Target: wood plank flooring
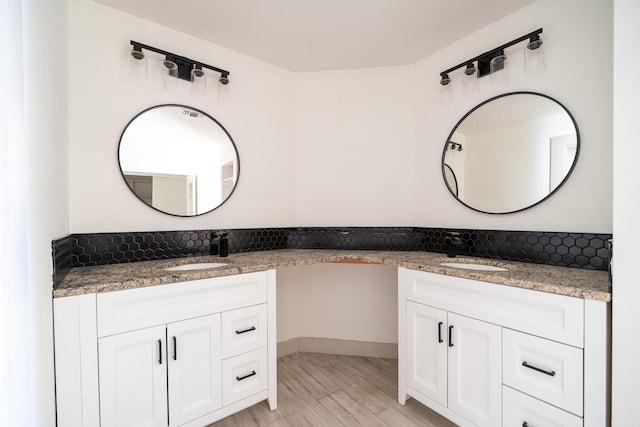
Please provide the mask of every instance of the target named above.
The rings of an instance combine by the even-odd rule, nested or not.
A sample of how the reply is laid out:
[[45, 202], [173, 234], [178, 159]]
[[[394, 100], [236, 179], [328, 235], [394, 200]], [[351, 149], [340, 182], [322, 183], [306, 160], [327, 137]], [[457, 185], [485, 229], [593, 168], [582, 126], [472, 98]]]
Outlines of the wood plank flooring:
[[391, 359], [309, 353], [299, 353], [282, 357], [278, 361], [278, 409], [272, 412], [265, 401], [215, 423], [208, 427], [319, 427], [356, 426], [376, 427], [399, 426], [449, 427], [455, 425], [411, 398], [404, 407], [397, 402], [397, 360]]

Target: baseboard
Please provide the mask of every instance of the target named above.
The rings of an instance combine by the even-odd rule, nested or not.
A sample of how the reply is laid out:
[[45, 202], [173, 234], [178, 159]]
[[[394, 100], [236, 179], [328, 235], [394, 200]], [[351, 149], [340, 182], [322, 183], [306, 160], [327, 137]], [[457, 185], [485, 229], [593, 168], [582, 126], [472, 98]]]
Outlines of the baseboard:
[[385, 343], [345, 340], [324, 338], [304, 337], [298, 337], [277, 343], [277, 357], [281, 357], [290, 354], [301, 352], [309, 352], [370, 357], [397, 358], [398, 345], [395, 343]]
[[291, 338], [291, 339], [277, 343], [277, 357], [279, 358], [290, 354], [294, 354], [298, 352], [298, 338]]

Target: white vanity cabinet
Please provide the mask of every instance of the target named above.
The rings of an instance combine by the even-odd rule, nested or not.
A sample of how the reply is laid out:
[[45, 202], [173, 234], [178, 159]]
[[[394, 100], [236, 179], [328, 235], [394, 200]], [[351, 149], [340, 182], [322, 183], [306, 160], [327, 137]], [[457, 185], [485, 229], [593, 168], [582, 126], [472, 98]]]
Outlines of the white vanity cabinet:
[[496, 426], [501, 422], [501, 391], [502, 385], [500, 373], [502, 366], [501, 328], [492, 324], [413, 302], [407, 300], [407, 345], [406, 349], [407, 365], [407, 386], [430, 399], [473, 422], [479, 426]]
[[220, 315], [216, 314], [177, 322], [164, 326], [152, 327], [98, 339], [101, 422], [103, 426], [128, 426], [141, 425], [150, 426], [166, 426], [168, 413], [168, 426], [177, 426], [219, 409], [222, 405], [220, 346]]
[[111, 292], [54, 299], [58, 426], [204, 426], [268, 398], [272, 410], [276, 405], [275, 270]]
[[167, 376], [166, 365], [157, 359], [161, 356], [157, 344], [161, 344], [160, 337], [164, 343], [165, 327], [155, 327], [101, 339], [99, 355], [101, 425], [128, 425], [165, 426], [167, 422]]
[[399, 296], [399, 402], [403, 405], [408, 397], [412, 397], [458, 424], [464, 426], [605, 426], [608, 421], [608, 344], [609, 305], [604, 302], [571, 297], [400, 268], [398, 284]]

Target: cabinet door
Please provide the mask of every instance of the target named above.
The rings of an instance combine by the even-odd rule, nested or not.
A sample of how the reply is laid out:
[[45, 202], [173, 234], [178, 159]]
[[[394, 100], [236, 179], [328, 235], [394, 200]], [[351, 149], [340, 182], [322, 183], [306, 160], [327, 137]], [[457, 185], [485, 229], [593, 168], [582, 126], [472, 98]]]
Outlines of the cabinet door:
[[100, 418], [102, 427], [151, 427], [167, 425], [167, 391], [165, 327], [160, 326], [111, 336], [99, 339]]
[[169, 414], [170, 426], [177, 426], [218, 409], [222, 406], [221, 365], [220, 314], [216, 314], [173, 323], [167, 326], [168, 354], [169, 406]]
[[446, 407], [447, 403], [447, 312], [441, 310], [408, 301], [407, 308], [407, 385], [413, 388]]
[[449, 312], [448, 316], [450, 337], [448, 359], [449, 376], [448, 393], [448, 407], [460, 415], [479, 426], [492, 426], [501, 425], [501, 385], [502, 381], [501, 368], [501, 327]]

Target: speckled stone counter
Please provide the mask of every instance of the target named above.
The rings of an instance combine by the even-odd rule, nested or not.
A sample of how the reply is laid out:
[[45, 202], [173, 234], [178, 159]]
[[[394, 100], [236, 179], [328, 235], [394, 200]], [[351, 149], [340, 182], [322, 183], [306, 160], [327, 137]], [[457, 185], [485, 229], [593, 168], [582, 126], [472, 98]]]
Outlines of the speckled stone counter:
[[[343, 250], [287, 249], [231, 254], [225, 258], [214, 256], [195, 257], [78, 268], [73, 268], [53, 292], [53, 297], [60, 297], [122, 290], [238, 274], [278, 268], [337, 262], [357, 262], [382, 264], [517, 287], [588, 299], [611, 301], [611, 295], [608, 291], [608, 273], [601, 271], [589, 270], [477, 258], [457, 257], [458, 262], [475, 263], [506, 268], [508, 271], [490, 271], [468, 270], [442, 266], [438, 263], [453, 261], [440, 253], [398, 251]], [[225, 266], [203, 270], [167, 271], [166, 268], [197, 262], [225, 262]]]

